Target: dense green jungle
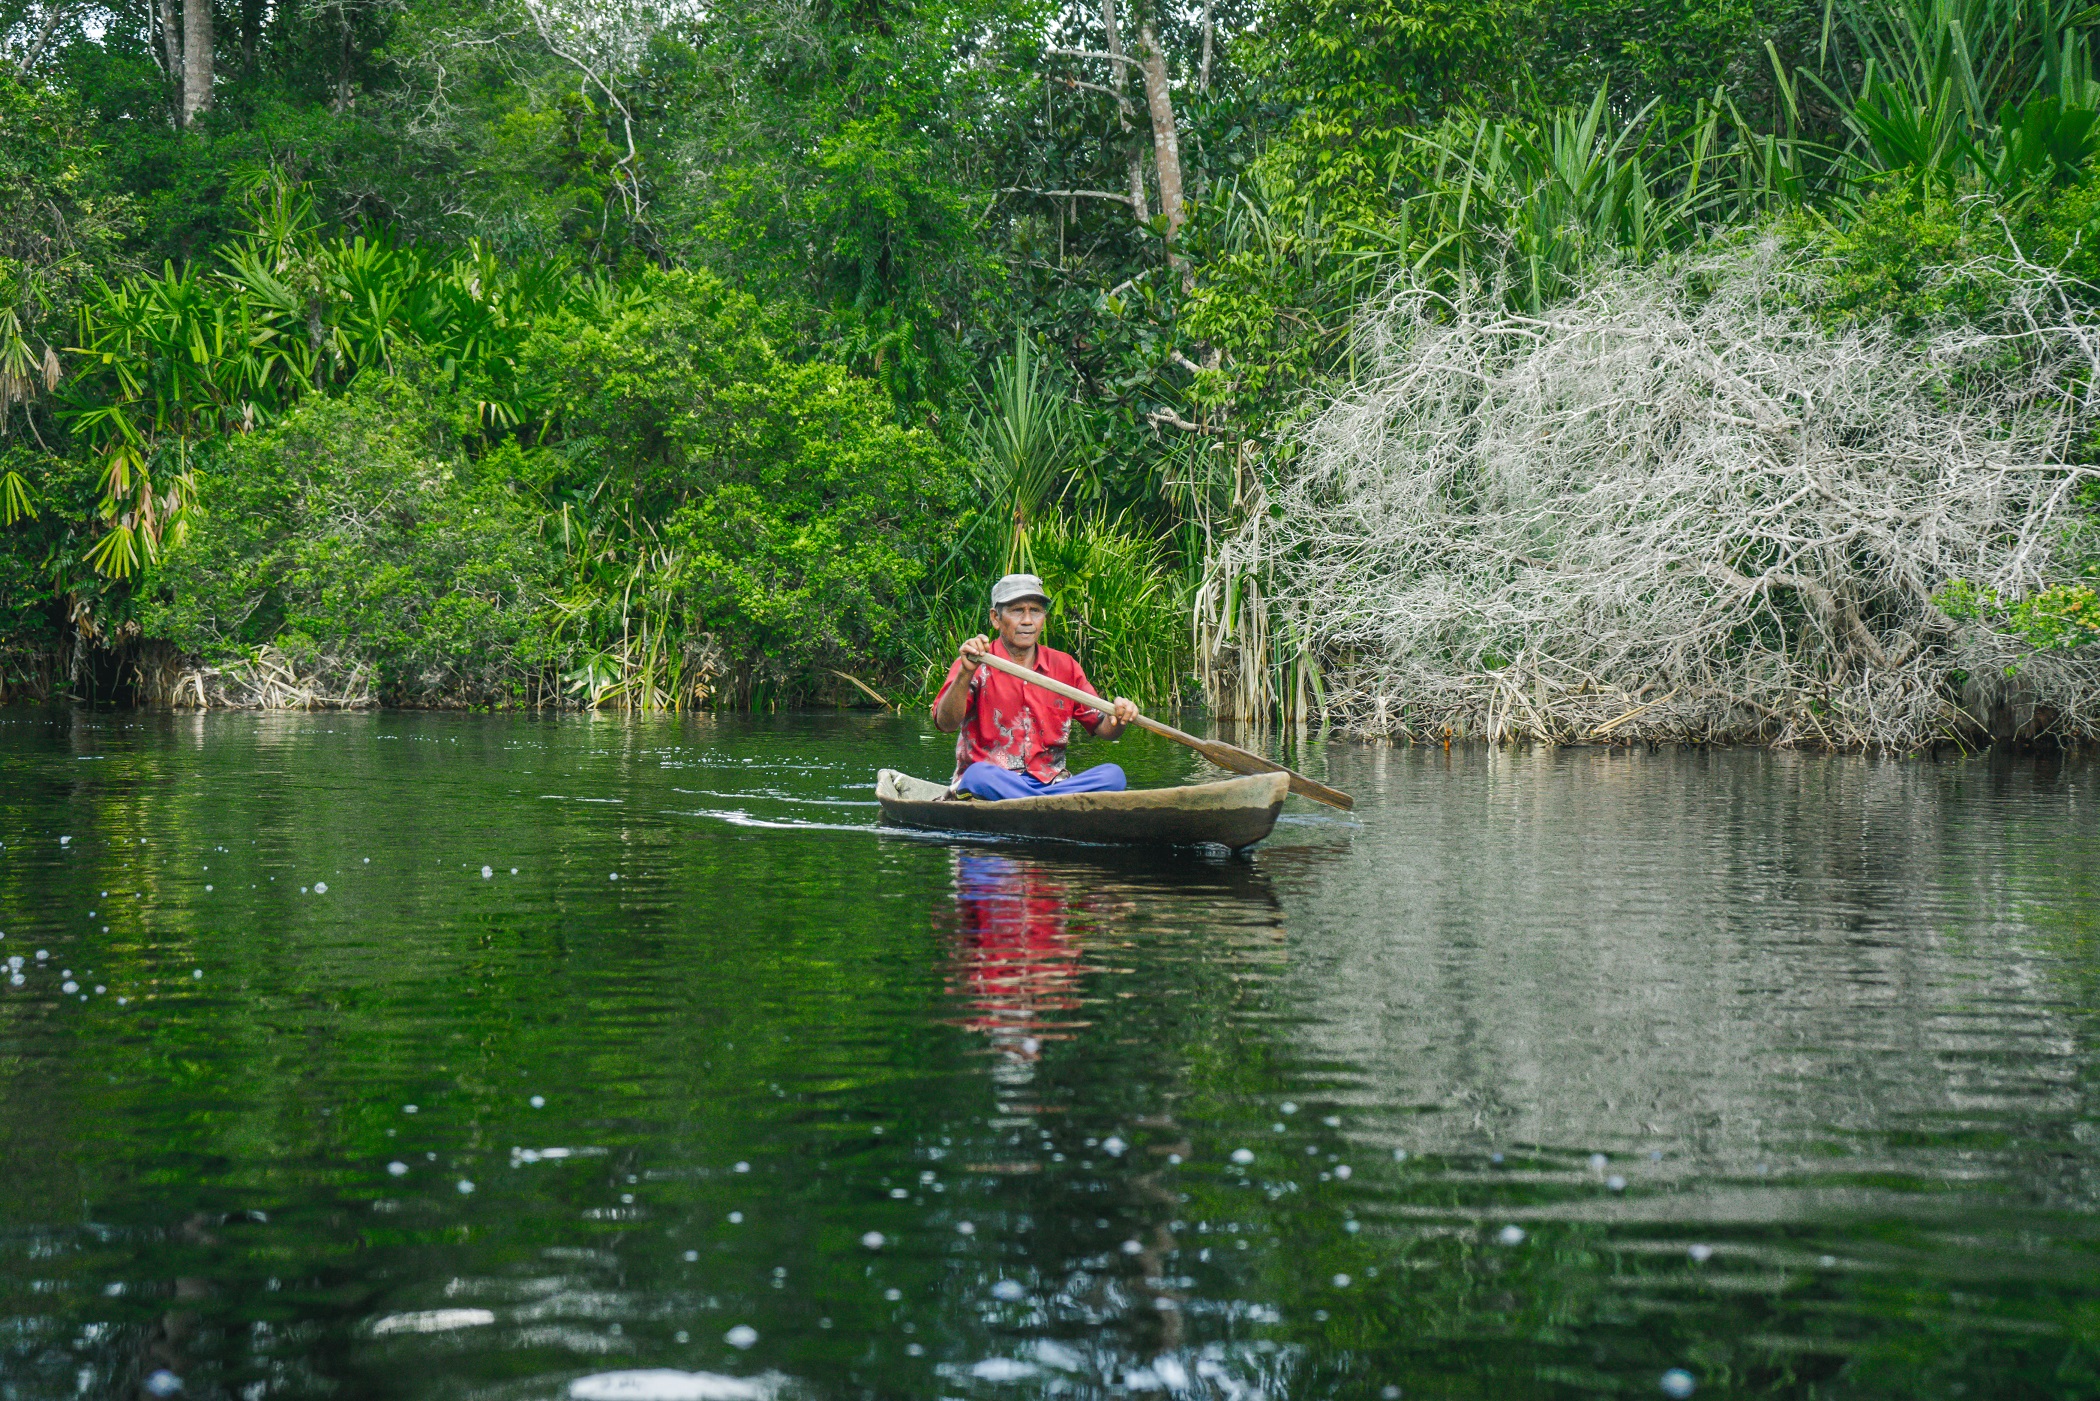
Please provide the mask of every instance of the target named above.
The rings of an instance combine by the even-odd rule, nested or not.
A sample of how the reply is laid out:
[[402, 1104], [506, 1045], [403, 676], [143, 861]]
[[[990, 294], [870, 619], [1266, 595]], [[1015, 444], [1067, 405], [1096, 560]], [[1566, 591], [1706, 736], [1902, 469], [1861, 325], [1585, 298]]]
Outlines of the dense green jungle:
[[1730, 739], [1883, 750], [2100, 736], [2095, 369], [2100, 369], [2100, 12], [2067, 0], [1195, 0], [1068, 6], [1016, 0], [454, 0], [0, 1], [0, 699], [248, 706], [751, 708], [924, 700], [999, 570], [1032, 566], [1058, 591], [1053, 632], [1110, 692], [1370, 735], [1521, 740]]

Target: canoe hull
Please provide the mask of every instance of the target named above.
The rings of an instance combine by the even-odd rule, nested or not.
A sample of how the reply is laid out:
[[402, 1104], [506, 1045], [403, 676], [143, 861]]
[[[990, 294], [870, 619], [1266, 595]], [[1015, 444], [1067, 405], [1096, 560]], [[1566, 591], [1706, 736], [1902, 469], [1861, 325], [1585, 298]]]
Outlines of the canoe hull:
[[885, 823], [915, 829], [1102, 844], [1157, 846], [1221, 845], [1237, 850], [1253, 845], [1270, 835], [1289, 788], [1286, 774], [1267, 774], [1175, 788], [1051, 796], [995, 801], [945, 799], [943, 786], [885, 769], [878, 774], [877, 794]]

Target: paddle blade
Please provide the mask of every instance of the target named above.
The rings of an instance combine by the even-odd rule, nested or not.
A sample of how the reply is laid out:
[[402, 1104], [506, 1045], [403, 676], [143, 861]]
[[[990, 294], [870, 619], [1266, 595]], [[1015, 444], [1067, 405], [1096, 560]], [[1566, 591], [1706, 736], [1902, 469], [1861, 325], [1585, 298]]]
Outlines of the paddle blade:
[[1306, 777], [1282, 765], [1234, 745], [1222, 741], [1183, 736], [1176, 735], [1217, 766], [1239, 774], [1284, 773], [1290, 777], [1290, 791], [1300, 796], [1346, 811], [1353, 810], [1354, 800], [1350, 795]]

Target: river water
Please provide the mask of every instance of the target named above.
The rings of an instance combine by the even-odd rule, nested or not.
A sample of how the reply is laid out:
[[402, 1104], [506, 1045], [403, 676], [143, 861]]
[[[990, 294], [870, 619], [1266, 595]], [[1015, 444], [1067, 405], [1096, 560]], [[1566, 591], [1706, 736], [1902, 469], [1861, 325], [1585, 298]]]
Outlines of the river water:
[[[876, 831], [875, 767], [946, 776], [949, 742], [915, 719], [0, 714], [0, 930], [0, 1193], [0, 1397], [807, 1398], [1777, 1396], [2089, 1396], [2100, 1390], [2100, 823], [2095, 768], [2050, 760], [1880, 761], [1749, 752], [1493, 751], [1309, 745], [1303, 764], [1360, 797], [1353, 817], [1296, 804], [1251, 860], [956, 844]], [[1196, 774], [1186, 753], [1139, 736], [1095, 749], [1150, 785]]]

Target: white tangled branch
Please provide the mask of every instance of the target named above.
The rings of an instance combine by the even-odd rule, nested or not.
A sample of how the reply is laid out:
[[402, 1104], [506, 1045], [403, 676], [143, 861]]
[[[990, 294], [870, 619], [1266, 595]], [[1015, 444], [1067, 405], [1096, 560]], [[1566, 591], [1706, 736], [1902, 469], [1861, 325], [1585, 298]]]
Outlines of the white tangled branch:
[[1906, 338], [1884, 325], [1828, 330], [1804, 312], [1821, 273], [1770, 238], [1643, 270], [1605, 271], [1579, 297], [1541, 317], [1512, 316], [1488, 287], [1450, 301], [1404, 287], [1360, 322], [1360, 379], [1311, 420], [1289, 470], [1210, 560], [1196, 620], [1217, 704], [1247, 713], [1281, 701], [1274, 657], [1299, 658], [1301, 704], [1358, 733], [1546, 739], [1733, 739], [1894, 750], [2006, 730], [2100, 736], [2100, 658], [2061, 651], [2032, 656], [2015, 638], [1951, 620], [1932, 600], [1958, 578], [2015, 598], [2060, 579], [2079, 488], [2096, 474], [2073, 460], [2094, 428], [2100, 321], [2056, 272], [2015, 255], [1944, 274], [1988, 286], [1997, 316]]

